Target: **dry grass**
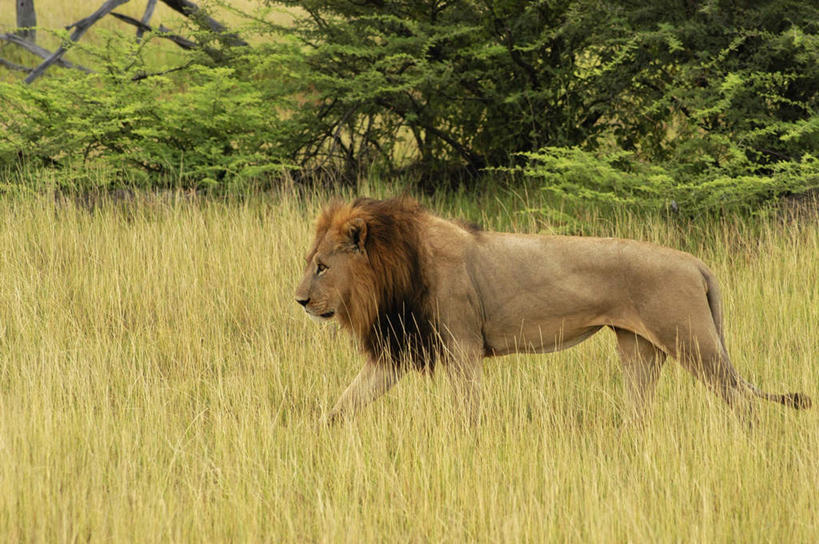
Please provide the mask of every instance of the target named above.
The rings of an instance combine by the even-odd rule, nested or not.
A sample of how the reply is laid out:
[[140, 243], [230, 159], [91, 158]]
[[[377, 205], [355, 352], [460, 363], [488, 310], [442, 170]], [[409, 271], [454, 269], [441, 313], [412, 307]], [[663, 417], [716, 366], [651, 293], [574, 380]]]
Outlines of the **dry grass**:
[[[602, 333], [578, 348], [550, 356], [514, 356], [486, 363], [484, 422], [476, 431], [461, 427], [444, 377], [412, 375], [353, 422], [327, 429], [317, 423], [361, 364], [351, 341], [306, 319], [291, 298], [320, 198], [255, 197], [241, 204], [159, 200], [87, 211], [41, 198], [0, 200], [0, 537], [7, 542], [116, 541], [251, 541], [288, 542], [481, 541], [690, 542], [815, 541], [819, 532], [819, 410], [798, 413], [759, 402], [759, 424], [750, 434], [707, 392], [671, 360], [664, 371], [652, 420], [642, 433], [621, 427], [621, 379], [611, 333]], [[599, 223], [601, 232], [650, 239], [695, 251], [711, 265], [724, 285], [729, 349], [742, 374], [769, 390], [803, 390], [819, 401], [819, 229], [814, 225], [787, 225], [770, 218], [760, 226], [735, 220], [684, 230], [662, 222], [625, 216]], [[458, 216], [483, 216], [490, 225], [516, 224], [521, 230], [543, 227], [512, 213], [513, 200], [500, 213], [460, 200], [437, 203]]]

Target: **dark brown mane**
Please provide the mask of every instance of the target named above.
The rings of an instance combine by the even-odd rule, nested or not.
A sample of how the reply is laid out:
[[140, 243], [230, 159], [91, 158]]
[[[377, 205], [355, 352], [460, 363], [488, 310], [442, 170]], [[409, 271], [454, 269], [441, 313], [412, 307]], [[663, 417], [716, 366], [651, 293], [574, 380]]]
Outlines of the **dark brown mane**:
[[349, 323], [343, 323], [358, 336], [365, 350], [375, 357], [386, 356], [398, 364], [408, 360], [420, 368], [432, 367], [437, 346], [436, 335], [428, 300], [428, 287], [421, 254], [420, 229], [425, 210], [413, 199], [401, 198], [381, 201], [367, 198], [359, 198], [350, 205], [334, 205], [327, 209], [319, 220], [319, 229], [340, 229], [352, 219], [362, 218], [367, 226], [365, 248], [368, 259], [368, 270], [360, 270], [351, 278], [353, 294], [348, 311]]

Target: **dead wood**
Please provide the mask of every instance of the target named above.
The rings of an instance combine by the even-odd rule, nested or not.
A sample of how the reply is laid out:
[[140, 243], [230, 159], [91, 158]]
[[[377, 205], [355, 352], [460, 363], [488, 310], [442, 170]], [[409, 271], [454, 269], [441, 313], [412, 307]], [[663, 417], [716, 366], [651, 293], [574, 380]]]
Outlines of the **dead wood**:
[[[15, 34], [0, 33], [0, 39], [15, 44], [44, 59], [49, 57], [54, 53]], [[87, 73], [92, 73], [92, 70], [80, 65], [74, 64], [61, 58], [56, 61], [56, 63], [61, 66], [67, 68], [77, 69]], [[30, 73], [33, 69], [27, 69]]]
[[[99, 9], [89, 16], [78, 21], [67, 28], [75, 28], [70, 37], [71, 42], [75, 42], [95, 23], [118, 6], [127, 2], [130, 0], [107, 0]], [[25, 82], [29, 84], [44, 73], [45, 70], [60, 59], [67, 50], [65, 46], [60, 46], [57, 50], [42, 63], [38, 66], [25, 78]]]

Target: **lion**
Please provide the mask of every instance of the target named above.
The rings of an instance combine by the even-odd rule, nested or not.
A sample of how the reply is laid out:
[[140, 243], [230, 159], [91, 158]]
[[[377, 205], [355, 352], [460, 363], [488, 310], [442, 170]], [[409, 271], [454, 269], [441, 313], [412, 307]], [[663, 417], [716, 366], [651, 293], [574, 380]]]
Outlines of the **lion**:
[[681, 251], [628, 239], [520, 234], [483, 231], [478, 226], [439, 218], [408, 197], [384, 200], [360, 198], [351, 203], [334, 203], [323, 210], [317, 221], [315, 238], [306, 256], [305, 273], [294, 296], [310, 317], [323, 321], [334, 319], [357, 339], [367, 361], [328, 415], [330, 422], [351, 415], [387, 391], [409, 369], [430, 370], [437, 364], [445, 366], [459, 405], [472, 421], [479, 418], [482, 359], [514, 353], [546, 353], [575, 346], [604, 328], [613, 329], [624, 374], [625, 396], [631, 419], [642, 420], [650, 405], [665, 357], [672, 356], [744, 418], [750, 409], [747, 399], [754, 396], [799, 409], [810, 408], [811, 398], [799, 393], [777, 394], [765, 393], [739, 375], [730, 362], [723, 335], [721, 294], [715, 277], [700, 259]]

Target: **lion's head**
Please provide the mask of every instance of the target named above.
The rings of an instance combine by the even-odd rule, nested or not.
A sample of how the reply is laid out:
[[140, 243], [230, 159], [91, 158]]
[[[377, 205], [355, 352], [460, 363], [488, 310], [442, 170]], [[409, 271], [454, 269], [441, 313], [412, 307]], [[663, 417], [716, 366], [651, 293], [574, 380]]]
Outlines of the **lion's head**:
[[368, 262], [366, 246], [367, 224], [359, 214], [354, 214], [351, 206], [337, 204], [329, 207], [323, 212], [318, 221], [315, 239], [305, 259], [306, 263], [303, 278], [296, 291], [296, 299], [311, 317], [319, 319], [331, 319], [336, 316], [343, 324], [350, 325], [357, 320], [356, 312], [360, 312], [359, 299], [367, 300], [366, 292], [371, 268]]
[[392, 358], [413, 349], [420, 353], [428, 347], [432, 330], [426, 299], [426, 284], [419, 257], [418, 222], [424, 212], [418, 203], [409, 199], [395, 199], [383, 201], [361, 198], [350, 204], [335, 203], [326, 208], [318, 218], [315, 238], [307, 254], [304, 275], [296, 291], [296, 299], [311, 317], [321, 320], [337, 319], [341, 325], [358, 337], [365, 349], [376, 356], [388, 350]]

